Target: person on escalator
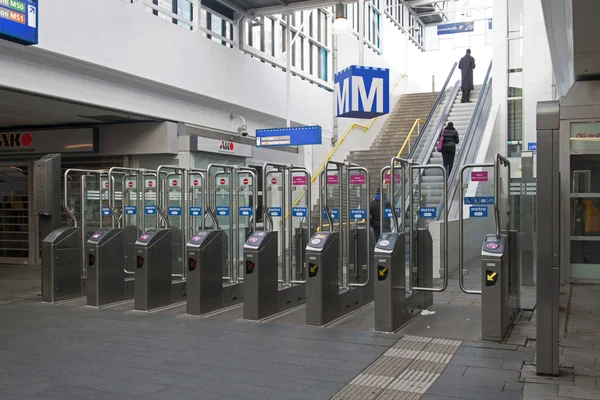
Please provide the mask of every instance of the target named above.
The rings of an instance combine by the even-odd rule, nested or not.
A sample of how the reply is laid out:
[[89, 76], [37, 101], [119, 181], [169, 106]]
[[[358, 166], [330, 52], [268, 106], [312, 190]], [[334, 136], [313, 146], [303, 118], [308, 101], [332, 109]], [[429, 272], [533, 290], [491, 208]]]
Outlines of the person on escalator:
[[442, 141], [441, 151], [443, 160], [443, 165], [446, 169], [448, 177], [449, 177], [453, 167], [456, 150], [456, 146], [459, 142], [459, 136], [457, 132], [454, 127], [453, 122], [448, 122], [447, 126], [443, 129], [440, 140]]
[[[381, 203], [383, 203], [383, 209], [391, 209], [391, 203], [385, 196], [381, 196], [380, 190], [379, 188], [370, 203], [370, 224], [373, 230], [374, 236], [376, 241], [378, 240], [381, 234], [380, 215], [381, 217]], [[389, 232], [391, 229], [390, 220], [384, 217], [384, 232]]]

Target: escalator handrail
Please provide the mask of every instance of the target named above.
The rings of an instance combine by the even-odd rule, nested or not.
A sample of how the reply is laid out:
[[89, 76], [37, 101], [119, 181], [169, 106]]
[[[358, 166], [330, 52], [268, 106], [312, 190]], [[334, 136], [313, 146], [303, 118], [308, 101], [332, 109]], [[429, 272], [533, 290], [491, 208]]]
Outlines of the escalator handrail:
[[[473, 113], [466, 130], [463, 140], [463, 144], [456, 157], [455, 167], [448, 178], [448, 187], [450, 188], [447, 194], [450, 201], [454, 198], [457, 188], [455, 184], [456, 174], [460, 169], [462, 158], [468, 154], [469, 154], [473, 140], [473, 134], [479, 124], [485, 103], [490, 92], [490, 76], [492, 68], [492, 62], [490, 61], [482, 87], [474, 108]], [[438, 207], [438, 209], [436, 221], [441, 217], [439, 212], [444, 206], [446, 200], [443, 196]]]
[[413, 159], [414, 153], [418, 147], [419, 142], [426, 131], [438, 107], [441, 102], [442, 98], [446, 91], [449, 83], [455, 71], [458, 64], [459, 63], [455, 62], [452, 67], [441, 90], [438, 95], [434, 104], [431, 109], [429, 114], [422, 127], [409, 154], [409, 159]]

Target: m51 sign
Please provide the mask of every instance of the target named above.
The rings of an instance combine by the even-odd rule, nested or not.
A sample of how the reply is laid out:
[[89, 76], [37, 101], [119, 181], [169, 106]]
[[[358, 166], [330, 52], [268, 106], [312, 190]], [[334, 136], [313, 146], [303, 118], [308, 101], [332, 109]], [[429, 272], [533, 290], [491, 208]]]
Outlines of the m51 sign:
[[335, 74], [334, 80], [336, 101], [336, 117], [342, 117], [364, 119], [369, 119], [389, 113], [389, 70], [384, 68], [379, 68], [355, 66], [351, 66]]

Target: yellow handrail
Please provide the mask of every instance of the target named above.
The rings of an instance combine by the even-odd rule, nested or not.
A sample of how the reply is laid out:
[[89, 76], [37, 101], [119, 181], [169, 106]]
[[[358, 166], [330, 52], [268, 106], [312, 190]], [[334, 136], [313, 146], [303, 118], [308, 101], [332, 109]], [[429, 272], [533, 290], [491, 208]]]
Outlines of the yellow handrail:
[[[372, 126], [376, 119], [377, 118], [372, 118], [368, 125], [354, 124], [350, 125], [325, 158], [323, 162], [313, 174], [310, 183], [314, 183], [325, 166], [327, 162], [331, 160], [332, 157], [340, 146], [344, 141], [347, 135], [352, 131], [357, 128], [362, 128], [365, 134]], [[409, 77], [405, 74], [400, 74], [400, 75], [396, 82], [390, 91], [390, 99], [392, 96], [394, 91], [397, 87], [402, 79]], [[300, 200], [305, 194], [306, 190], [303, 190], [302, 192], [294, 202], [293, 207], [296, 207]], [[285, 217], [286, 219], [290, 213], [286, 213]]]
[[[416, 119], [413, 125], [401, 147], [399, 151], [396, 156], [396, 158], [399, 158], [407, 145], [409, 143], [411, 136], [413, 133], [415, 129], [421, 123], [422, 123], [426, 122], [420, 119]], [[385, 178], [383, 182], [382, 181], [382, 186], [385, 185]], [[390, 170], [390, 177], [392, 176], [392, 172]]]

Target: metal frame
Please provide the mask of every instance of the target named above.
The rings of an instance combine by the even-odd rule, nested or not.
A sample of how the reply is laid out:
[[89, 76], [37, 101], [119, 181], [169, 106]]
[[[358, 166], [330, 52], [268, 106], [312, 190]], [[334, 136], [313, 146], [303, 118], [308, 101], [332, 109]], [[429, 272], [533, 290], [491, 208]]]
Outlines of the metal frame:
[[[205, 228], [205, 221], [206, 209], [207, 205], [206, 202], [207, 196], [206, 175], [207, 171], [203, 169], [188, 168], [188, 181], [194, 176], [199, 176], [200, 180], [200, 185], [201, 202], [203, 211], [200, 216], [201, 224], [201, 229], [204, 230]], [[184, 210], [187, 214], [187, 220], [188, 218], [187, 226], [188, 230], [187, 231], [189, 235], [194, 235], [194, 228], [191, 215], [189, 209], [194, 204], [192, 200], [196, 196], [193, 196], [194, 186], [188, 183], [188, 210]]]
[[[290, 251], [288, 253], [290, 284], [304, 284], [306, 283], [306, 274], [303, 275], [305, 278], [304, 280], [292, 280], [291, 277], [292, 255], [291, 249], [293, 238], [293, 218], [292, 213], [293, 205], [291, 192], [292, 190], [293, 173], [303, 173], [306, 177], [306, 188], [305, 195], [307, 200], [306, 204], [307, 212], [307, 217], [302, 219], [300, 223], [300, 231], [302, 236], [302, 220], [308, 221], [307, 222], [308, 233], [310, 237], [310, 227], [312, 219], [311, 198], [312, 200], [311, 187], [311, 183], [312, 177], [310, 172], [305, 168], [293, 167], [288, 169], [289, 177], [289, 186], [288, 209], [287, 215], [289, 219], [288, 223]], [[296, 262], [297, 267], [299, 265], [302, 269], [306, 268], [303, 256], [304, 254], [304, 248], [299, 252], [301, 259]]]

